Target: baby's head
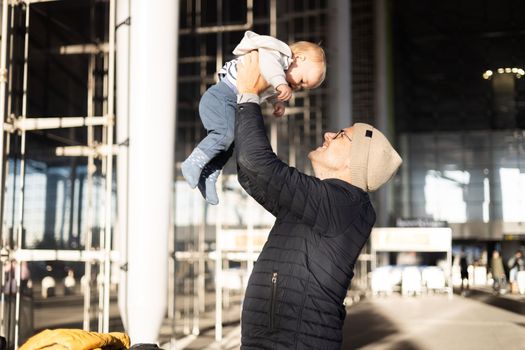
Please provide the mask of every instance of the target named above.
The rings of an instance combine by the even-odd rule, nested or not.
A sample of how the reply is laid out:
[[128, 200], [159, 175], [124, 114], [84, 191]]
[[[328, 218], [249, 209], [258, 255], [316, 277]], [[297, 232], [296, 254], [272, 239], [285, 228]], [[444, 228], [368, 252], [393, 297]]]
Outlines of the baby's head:
[[290, 46], [293, 56], [293, 61], [286, 72], [286, 79], [293, 89], [295, 90], [303, 88], [306, 89], [312, 89], [317, 87], [324, 81], [326, 73], [326, 60], [324, 51], [319, 45], [305, 41], [301, 41], [291, 44]]

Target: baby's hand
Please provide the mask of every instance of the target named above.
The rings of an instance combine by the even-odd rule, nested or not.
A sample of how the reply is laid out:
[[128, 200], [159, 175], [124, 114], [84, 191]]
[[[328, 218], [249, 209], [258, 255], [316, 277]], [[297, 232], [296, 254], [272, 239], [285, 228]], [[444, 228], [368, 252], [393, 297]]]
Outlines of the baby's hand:
[[285, 104], [281, 102], [278, 102], [273, 105], [274, 108], [273, 115], [278, 118], [283, 116], [285, 112]]
[[292, 90], [290, 86], [286, 84], [282, 84], [278, 86], [277, 86], [276, 90], [280, 93], [279, 94], [276, 98], [280, 101], [287, 101], [291, 98], [292, 94]]

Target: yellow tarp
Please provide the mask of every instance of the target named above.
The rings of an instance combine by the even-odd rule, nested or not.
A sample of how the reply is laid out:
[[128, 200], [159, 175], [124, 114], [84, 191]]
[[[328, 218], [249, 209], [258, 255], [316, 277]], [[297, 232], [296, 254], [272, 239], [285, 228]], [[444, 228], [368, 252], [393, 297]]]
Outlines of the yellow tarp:
[[19, 350], [87, 350], [102, 349], [107, 350], [128, 349], [130, 345], [130, 340], [128, 334], [116, 332], [108, 333], [102, 333], [92, 332], [76, 329], [61, 329], [51, 330], [47, 329], [32, 337], [19, 348]]

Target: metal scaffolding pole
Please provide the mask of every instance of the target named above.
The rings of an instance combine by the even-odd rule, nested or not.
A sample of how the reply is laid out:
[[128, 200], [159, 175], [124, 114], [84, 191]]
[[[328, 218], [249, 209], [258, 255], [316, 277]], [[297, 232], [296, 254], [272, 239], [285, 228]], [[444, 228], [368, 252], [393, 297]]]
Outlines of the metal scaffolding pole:
[[[26, 142], [26, 134], [25, 130], [21, 130], [20, 175], [19, 198], [19, 218], [17, 228], [17, 237], [14, 249], [22, 249], [23, 222], [24, 206], [25, 184], [25, 164]], [[21, 119], [26, 118], [27, 110], [27, 103], [28, 59], [29, 37], [29, 20], [30, 8], [29, 4], [25, 4], [25, 24], [24, 47], [23, 85], [22, 110]], [[19, 260], [15, 260], [16, 272], [16, 295], [15, 318], [15, 323], [14, 342], [15, 350], [18, 348], [19, 328], [20, 304], [20, 297], [21, 265]]]
[[[105, 253], [107, 250], [106, 244], [108, 237], [111, 241], [111, 226], [107, 226], [106, 218], [107, 214], [107, 192], [109, 163], [112, 163], [112, 158], [102, 157], [101, 160], [101, 170], [103, 177], [104, 185], [103, 198], [101, 198], [101, 203], [99, 216], [102, 220], [99, 226], [101, 228], [100, 231], [99, 249]], [[99, 296], [98, 303], [98, 332], [104, 332], [105, 324], [105, 297], [109, 290], [109, 286], [106, 282], [106, 275], [110, 274], [111, 270], [107, 268], [105, 262], [103, 262], [99, 267], [100, 283], [97, 275], [97, 283]], [[108, 76], [109, 72], [109, 59], [107, 55], [103, 55], [103, 70], [108, 73], [103, 76], [103, 95], [108, 97], [109, 89], [109, 80]], [[102, 143], [107, 145], [109, 132], [108, 132], [111, 122], [103, 126], [102, 135]], [[103, 114], [110, 115], [109, 106], [109, 97], [103, 100], [102, 106]], [[111, 23], [111, 18], [109, 20]]]
[[[2, 1], [1, 26], [0, 57], [0, 123], [3, 124], [6, 118], [6, 94], [8, 79], [7, 62], [8, 12], [8, 1]], [[5, 153], [4, 142], [4, 131], [0, 129], [0, 187], [4, 188], [5, 179], [4, 172]], [[3, 224], [3, 218], [4, 208], [3, 204], [4, 198], [4, 191], [0, 191], [0, 224]], [[4, 237], [3, 226], [0, 230], [0, 242], [3, 242]]]
[[205, 236], [207, 221], [208, 206], [205, 202], [203, 205], [202, 222], [197, 229], [197, 251], [198, 255], [197, 266], [198, 275], [196, 279], [194, 297], [193, 320], [193, 324], [192, 335], [200, 335], [200, 314], [205, 312], [205, 265], [204, 256]]
[[[8, 13], [8, 1], [2, 1], [1, 25], [0, 60], [0, 122], [3, 123], [6, 118], [6, 93], [8, 80], [7, 61], [7, 51]], [[7, 167], [3, 167], [6, 161], [6, 149], [3, 128], [0, 132], [0, 220], [0, 268], [4, 271], [4, 265], [8, 260], [6, 246], [7, 240], [4, 222], [4, 200], [6, 176]], [[6, 330], [5, 326], [6, 320], [5, 304], [6, 302], [4, 293], [0, 293], [0, 334], [6, 335]], [[2, 291], [6, 282], [4, 272], [0, 278], [0, 287]]]
[[[270, 3], [270, 36], [277, 37], [277, 0], [271, 0]], [[270, 143], [273, 150], [277, 155], [278, 149], [278, 119], [272, 118], [270, 124], [271, 122], [270, 129]]]
[[113, 154], [112, 150], [113, 146], [114, 117], [115, 67], [115, 26], [116, 0], [110, 0], [109, 23], [109, 49], [108, 90], [108, 107], [107, 114], [109, 122], [106, 128], [107, 136], [108, 153], [106, 157], [106, 174], [105, 181], [106, 189], [105, 200], [105, 222], [104, 226], [105, 238], [104, 247], [105, 255], [104, 268], [105, 272], [104, 277], [104, 301], [103, 308], [104, 312], [103, 325], [103, 332], [107, 333], [109, 329], [110, 290], [111, 261], [110, 258], [112, 238], [112, 212], [113, 166]]
[[[10, 118], [12, 103], [11, 95], [12, 89], [12, 73], [13, 69], [8, 68], [13, 59], [14, 23], [14, 6], [11, 6], [3, 15], [6, 27], [9, 18], [9, 23], [8, 28], [10, 28], [9, 33], [9, 59], [5, 60], [9, 62], [6, 66], [8, 75], [7, 94], [4, 98], [7, 98], [7, 111], [6, 116]], [[11, 332], [11, 321], [10, 317], [11, 303], [7, 303], [4, 292], [1, 293], [2, 323], [2, 332], [9, 340]], [[2, 239], [2, 262], [11, 264], [11, 259], [10, 255], [12, 242], [12, 232], [6, 231], [5, 217], [2, 223], [2, 232], [4, 233]], [[3, 152], [4, 158], [1, 159], [5, 168], [3, 173], [4, 181], [1, 185], [3, 194], [5, 194], [5, 189], [7, 181], [7, 175], [9, 172], [9, 164], [7, 160], [7, 156], [10, 151], [10, 134], [6, 134], [3, 146], [7, 149]], [[2, 287], [6, 284], [6, 276], [2, 273]], [[2, 42], [8, 43], [7, 36], [2, 36]], [[16, 188], [16, 177], [13, 176], [13, 188]], [[5, 198], [4, 196], [1, 204], [3, 209], [5, 206]], [[13, 204], [13, 211], [12, 220], [14, 220], [14, 212], [15, 208]], [[16, 172], [16, 162], [13, 170]], [[7, 3], [9, 6], [9, 3], [4, 1], [4, 5]], [[14, 221], [12, 225], [14, 228]], [[4, 54], [7, 56], [7, 52]]]
[[[87, 172], [86, 181], [87, 188], [86, 192], [87, 202], [87, 206], [84, 233], [85, 240], [84, 243], [84, 249], [89, 253], [92, 249], [92, 239], [93, 233], [92, 229], [93, 219], [93, 176], [96, 169], [94, 161], [94, 156], [90, 154], [87, 159]], [[91, 286], [92, 262], [86, 260], [85, 267], [84, 303], [83, 318], [83, 329], [88, 331], [90, 330], [91, 310]], [[94, 114], [94, 108], [93, 104], [94, 98], [94, 80], [95, 58], [92, 54], [89, 58], [88, 71], [87, 111], [88, 118]], [[90, 148], [94, 146], [94, 127], [90, 124], [87, 128], [87, 143]]]
[[[221, 205], [218, 205], [216, 223], [216, 251], [215, 274], [215, 341], [220, 342], [223, 336], [222, 321], [223, 295], [222, 267], [223, 261], [222, 244], [221, 240], [222, 232], [222, 216]], [[223, 190], [222, 192], [223, 186], [218, 186], [218, 196], [222, 196]], [[222, 184], [223, 179], [223, 175], [219, 175], [218, 184]]]
[[[222, 322], [223, 316], [223, 262], [221, 246], [222, 226], [222, 205], [219, 204], [217, 209], [216, 226], [216, 248], [217, 258], [215, 268], [215, 298], [216, 296], [215, 305], [215, 341], [220, 342], [223, 336]], [[217, 72], [221, 69], [223, 61], [223, 53], [222, 49], [223, 45], [222, 37], [222, 33], [218, 32], [217, 35], [216, 70]], [[217, 1], [217, 16], [219, 27], [222, 25], [222, 0]], [[217, 181], [219, 185], [218, 196], [222, 196], [224, 176], [220, 175]]]
[[71, 116], [67, 117], [52, 117], [38, 118], [36, 117], [27, 116], [23, 117], [14, 118], [8, 122], [4, 122], [4, 132], [14, 132], [17, 130], [23, 131], [38, 130], [65, 128], [70, 128], [90, 126], [101, 126], [107, 124], [107, 117], [102, 116], [100, 117], [95, 116], [85, 117], [75, 117]]

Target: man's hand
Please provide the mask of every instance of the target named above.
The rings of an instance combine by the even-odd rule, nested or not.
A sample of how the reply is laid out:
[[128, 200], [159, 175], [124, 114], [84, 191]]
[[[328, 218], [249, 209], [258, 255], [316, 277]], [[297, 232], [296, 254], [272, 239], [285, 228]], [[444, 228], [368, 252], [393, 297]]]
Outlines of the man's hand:
[[278, 118], [283, 116], [285, 112], [285, 104], [281, 102], [278, 102], [273, 105], [274, 108], [273, 115]]
[[247, 93], [251, 93], [259, 95], [263, 91], [267, 89], [269, 85], [264, 79], [261, 75], [259, 70], [258, 51], [253, 51], [243, 56], [242, 61], [238, 64], [237, 69], [237, 88], [239, 94]]
[[277, 86], [276, 90], [280, 93], [279, 94], [276, 98], [280, 101], [287, 101], [291, 98], [292, 94], [292, 90], [290, 86], [286, 84], [282, 84], [278, 86]]

